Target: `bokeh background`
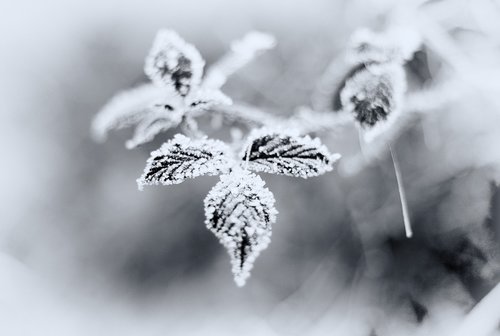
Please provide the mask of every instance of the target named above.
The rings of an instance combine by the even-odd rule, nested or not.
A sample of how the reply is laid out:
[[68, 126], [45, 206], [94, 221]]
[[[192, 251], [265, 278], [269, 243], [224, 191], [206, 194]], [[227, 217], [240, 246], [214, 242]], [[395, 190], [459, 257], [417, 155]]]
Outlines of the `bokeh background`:
[[[260, 0], [160, 1], [3, 1], [0, 5], [1, 190], [0, 257], [0, 335], [431, 335], [452, 334], [472, 307], [499, 282], [500, 193], [496, 185], [500, 175], [500, 81], [500, 4], [490, 0], [394, 1]], [[428, 111], [393, 142], [401, 163], [415, 235], [413, 239], [405, 239], [395, 176], [390, 156], [385, 150], [354, 173], [341, 166], [338, 171], [308, 180], [262, 174], [276, 198], [279, 214], [270, 247], [261, 254], [245, 288], [234, 286], [226, 252], [204, 225], [203, 199], [218, 178], [205, 176], [176, 186], [151, 188], [139, 193], [135, 182], [150, 152], [175, 133], [171, 132], [136, 150], [126, 150], [123, 142], [131, 136], [131, 130], [113, 133], [105, 144], [93, 143], [89, 131], [92, 118], [113, 94], [147, 80], [141, 69], [157, 29], [170, 27], [198, 47], [209, 65], [224, 53], [232, 40], [255, 28], [276, 35], [279, 45], [231, 78], [223, 90], [235, 99], [287, 116], [299, 105], [311, 105], [318, 82], [332, 60], [340, 56], [352, 31], [361, 26], [378, 28], [394, 17], [403, 20], [430, 20], [446, 34], [446, 39], [429, 29], [424, 32], [432, 39], [407, 68], [412, 91], [450, 79], [463, 90], [448, 102]], [[337, 134], [318, 134], [332, 151], [355, 156], [357, 139], [352, 130]]]

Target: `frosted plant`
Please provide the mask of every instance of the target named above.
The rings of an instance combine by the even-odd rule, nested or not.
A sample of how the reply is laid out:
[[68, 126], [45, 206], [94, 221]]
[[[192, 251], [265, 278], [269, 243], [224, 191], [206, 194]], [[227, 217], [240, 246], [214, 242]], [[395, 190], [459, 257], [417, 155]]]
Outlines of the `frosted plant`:
[[[347, 72], [340, 76], [338, 70], [339, 62], [333, 62], [323, 78], [317, 96], [312, 98], [324, 106], [320, 101], [327, 101], [334, 113], [340, 116], [332, 119], [327, 128], [323, 124], [317, 129], [324, 131], [334, 130], [346, 124], [346, 118], [355, 124], [360, 131], [361, 147], [361, 156], [365, 156], [365, 146], [377, 140], [384, 142], [379, 148], [388, 148], [393, 160], [401, 203], [405, 229], [407, 237], [411, 237], [412, 233], [404, 188], [401, 174], [395, 153], [392, 149], [391, 142], [397, 133], [393, 130], [395, 126], [402, 127], [406, 121], [403, 112], [407, 87], [407, 82], [404, 68], [405, 62], [409, 60], [421, 44], [421, 39], [416, 30], [411, 27], [401, 26], [391, 26], [385, 32], [377, 33], [365, 28], [359, 29], [352, 34], [346, 53]], [[354, 166], [348, 157], [346, 164], [349, 171], [359, 171], [359, 167]], [[308, 111], [305, 115], [314, 115], [314, 111]], [[317, 113], [321, 119], [326, 120], [321, 114]]]
[[337, 88], [339, 107], [342, 112], [350, 113], [354, 118], [355, 123], [363, 133], [363, 137], [366, 142], [370, 142], [380, 135], [384, 133], [392, 126], [402, 110], [407, 86], [405, 72], [403, 67], [405, 63], [419, 47], [421, 42], [419, 35], [411, 28], [399, 26], [394, 26], [379, 34], [366, 28], [357, 29], [351, 36], [346, 56], [347, 62], [351, 64], [351, 68]]
[[133, 138], [126, 142], [126, 147], [130, 149], [150, 141], [158, 134], [167, 130], [181, 125], [189, 132], [197, 132], [191, 119], [214, 107], [232, 104], [232, 100], [218, 89], [226, 82], [227, 78], [261, 52], [270, 48], [274, 45], [274, 38], [267, 34], [255, 32], [247, 34], [243, 39], [234, 43], [231, 52], [209, 70], [207, 76], [207, 81], [203, 81], [203, 71], [205, 63], [197, 49], [192, 45], [186, 42], [174, 31], [165, 29], [158, 31], [151, 50], [145, 61], [145, 72], [152, 82], [121, 93], [115, 96], [98, 114], [93, 122], [92, 129], [94, 137], [98, 140], [105, 140], [108, 132], [112, 129], [118, 129], [137, 125]]
[[[393, 27], [381, 33], [365, 29], [357, 30], [351, 38], [347, 51], [346, 66], [337, 69], [343, 75], [335, 79], [335, 92], [328, 92], [328, 107], [313, 109], [303, 108], [289, 117], [268, 114], [265, 109], [247, 105], [232, 104], [220, 89], [232, 74], [262, 52], [274, 46], [275, 42], [269, 35], [252, 32], [232, 44], [231, 50], [204, 73], [204, 62], [197, 50], [171, 31], [160, 33], [146, 62], [145, 71], [152, 82], [116, 96], [96, 119], [94, 130], [96, 135], [105, 136], [109, 130], [136, 125], [134, 137], [126, 143], [129, 149], [150, 140], [160, 132], [179, 126], [188, 134], [178, 134], [152, 153], [141, 176], [137, 180], [139, 189], [152, 185], [172, 185], [200, 176], [221, 176], [204, 200], [205, 225], [219, 240], [229, 254], [235, 282], [242, 287], [248, 279], [255, 261], [263, 250], [269, 245], [277, 214], [275, 198], [259, 174], [266, 173], [304, 178], [318, 176], [332, 170], [340, 155], [332, 153], [317, 139], [306, 134], [312, 133], [329, 135], [345, 124], [355, 124], [360, 133], [361, 150], [353, 156], [369, 158], [388, 152], [392, 155], [401, 201], [404, 222], [407, 236], [412, 235], [401, 171], [391, 144], [397, 144], [396, 140], [414, 107], [408, 107], [412, 92], [408, 90], [405, 69], [421, 41], [415, 31]], [[232, 128], [233, 144], [209, 138], [197, 129], [196, 119], [207, 111], [214, 113], [218, 121], [243, 122], [247, 128]], [[453, 267], [459, 267], [472, 261], [486, 262], [486, 257], [471, 254], [462, 261], [453, 254], [443, 259]], [[410, 301], [420, 323], [427, 313], [425, 302], [421, 304], [410, 295]], [[384, 204], [384, 211], [377, 211], [368, 221], [376, 223], [375, 217], [383, 217], [393, 209], [386, 210]], [[358, 170], [352, 168], [343, 162], [351, 174], [355, 174], [368, 160], [358, 164]], [[353, 212], [353, 221], [359, 222], [366, 219]], [[385, 236], [385, 232], [372, 226], [373, 232]], [[467, 255], [472, 248], [466, 246], [460, 253]], [[359, 213], [372, 211], [371, 206]], [[390, 248], [395, 247], [391, 237]], [[353, 208], [359, 204], [353, 201]]]
[[274, 222], [277, 211], [274, 207], [274, 196], [264, 185], [264, 181], [252, 171], [287, 175], [306, 178], [320, 175], [332, 170], [335, 162], [340, 158], [340, 154], [330, 154], [326, 147], [317, 139], [312, 139], [308, 136], [300, 136], [295, 133], [264, 128], [252, 131], [238, 156], [232, 149], [221, 141], [205, 138], [193, 140], [179, 134], [152, 153], [147, 162], [144, 172], [137, 182], [140, 190], [146, 185], [168, 185], [182, 183], [185, 179], [205, 175], [214, 175], [221, 174], [220, 182], [215, 185], [205, 199], [206, 225], [219, 239], [230, 255], [235, 282], [240, 286], [244, 285], [255, 260], [262, 250], [269, 244], [271, 235], [271, 226]]
[[248, 168], [255, 171], [306, 178], [319, 175], [332, 170], [331, 161], [335, 162], [340, 156], [339, 154], [329, 155], [326, 147], [320, 143], [318, 138], [312, 139], [308, 136], [303, 137], [299, 137], [296, 132], [284, 131], [274, 132], [267, 128], [255, 130], [249, 135], [248, 140], [241, 153], [240, 157], [248, 162]]
[[181, 134], [177, 134], [173, 139], [168, 142], [163, 144], [160, 149], [152, 152], [150, 157], [147, 162], [144, 174], [137, 180], [140, 190], [145, 185], [154, 185], [159, 184], [168, 185], [181, 183], [187, 178], [192, 178], [203, 175], [215, 175], [228, 171], [232, 162], [229, 147], [221, 141], [209, 139], [200, 139], [192, 140]]
[[365, 65], [357, 71], [346, 81], [344, 86], [340, 92], [340, 98], [344, 112], [352, 114], [356, 124], [362, 132], [366, 141], [369, 142], [392, 126], [401, 111], [404, 95], [406, 88], [405, 74], [403, 68], [398, 64], [390, 62], [388, 63], [369, 63]]
[[243, 286], [249, 276], [255, 260], [261, 251], [268, 246], [272, 234], [271, 225], [275, 223], [277, 211], [274, 206], [275, 202], [274, 196], [265, 186], [265, 182], [258, 176], [247, 170], [235, 167], [230, 174], [222, 175], [220, 181], [214, 186], [205, 199], [206, 227], [213, 232], [227, 250], [230, 256], [235, 281], [238, 286]]
[[[353, 34], [351, 41], [351, 48], [347, 55], [352, 58], [353, 67], [338, 90], [340, 98], [340, 107], [343, 113], [349, 113], [354, 117], [354, 121], [363, 134], [363, 139], [367, 142], [371, 142], [378, 136], [387, 132], [395, 123], [400, 116], [404, 102], [404, 97], [406, 89], [406, 79], [404, 69], [404, 61], [410, 57], [420, 45], [420, 40], [417, 34], [403, 34], [409, 39], [395, 38], [401, 36], [399, 32], [400, 27], [392, 27], [384, 34], [379, 34], [363, 29]], [[386, 142], [393, 161], [398, 187], [406, 236], [409, 238], [413, 235], [402, 177], [396, 155], [391, 146], [390, 139]]]
[[[307, 178], [321, 175], [332, 170], [340, 155], [330, 153], [318, 138], [311, 138], [307, 133], [333, 130], [349, 122], [355, 122], [367, 142], [393, 128], [403, 109], [406, 81], [403, 64], [421, 42], [416, 38], [405, 44], [394, 33], [376, 34], [365, 30], [355, 33], [350, 44], [351, 69], [338, 86], [340, 113], [327, 114], [304, 108], [289, 118], [273, 116], [255, 107], [235, 104], [220, 89], [231, 75], [259, 54], [275, 45], [274, 37], [253, 31], [232, 44], [230, 51], [211, 67], [203, 79], [204, 61], [195, 47], [185, 42], [174, 31], [162, 30], [157, 35], [145, 64], [145, 72], [152, 82], [118, 95], [107, 104], [94, 120], [93, 133], [103, 140], [109, 130], [136, 125], [134, 136], [126, 143], [129, 149], [151, 140], [159, 133], [178, 126], [186, 132], [187, 136], [179, 134], [151, 153], [143, 173], [137, 180], [139, 190], [148, 185], [169, 185], [181, 183], [187, 179], [205, 175], [221, 175], [220, 180], [209, 193], [205, 200], [206, 225], [219, 239], [230, 255], [234, 279], [241, 287], [249, 276], [255, 260], [270, 242], [271, 228], [277, 213], [273, 196], [256, 172]], [[196, 119], [209, 110], [221, 117], [246, 123], [250, 130], [245, 139], [241, 130], [231, 132], [237, 136], [232, 144], [209, 138], [198, 130]], [[404, 192], [396, 159], [393, 154], [407, 232], [411, 236]]]

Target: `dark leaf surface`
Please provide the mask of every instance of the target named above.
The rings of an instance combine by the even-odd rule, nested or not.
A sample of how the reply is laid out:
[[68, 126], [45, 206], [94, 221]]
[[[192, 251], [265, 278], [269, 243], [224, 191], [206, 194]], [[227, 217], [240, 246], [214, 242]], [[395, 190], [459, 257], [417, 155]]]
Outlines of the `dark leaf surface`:
[[271, 224], [275, 222], [276, 211], [274, 207], [275, 200], [271, 192], [266, 188], [263, 180], [255, 174], [237, 167], [230, 174], [221, 176], [221, 179], [208, 194], [205, 201], [206, 224], [208, 229], [213, 232], [227, 250], [230, 255], [235, 282], [240, 286], [244, 285], [246, 280], [249, 276], [255, 260], [262, 250], [266, 248], [270, 241], [271, 233]]

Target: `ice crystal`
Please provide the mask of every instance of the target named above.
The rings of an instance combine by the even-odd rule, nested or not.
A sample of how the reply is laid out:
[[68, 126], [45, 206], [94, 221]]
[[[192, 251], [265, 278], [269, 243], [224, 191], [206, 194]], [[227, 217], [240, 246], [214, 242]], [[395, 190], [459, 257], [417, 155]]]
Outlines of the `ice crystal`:
[[340, 93], [341, 104], [344, 111], [352, 114], [357, 124], [363, 132], [366, 141], [370, 141], [393, 124], [400, 110], [406, 88], [406, 84], [404, 71], [401, 65], [396, 63], [384, 63], [380, 64], [374, 63], [368, 65], [356, 72], [346, 81], [344, 86]]
[[306, 178], [320, 175], [333, 169], [333, 164], [340, 158], [340, 154], [330, 154], [327, 148], [322, 144], [318, 138], [313, 139], [308, 136], [300, 136], [289, 131], [288, 132], [276, 131], [264, 128], [252, 132], [240, 155], [241, 159], [248, 162], [248, 169], [257, 171]]
[[230, 174], [221, 176], [220, 180], [209, 193], [205, 199], [206, 227], [213, 232], [230, 254], [234, 279], [238, 286], [243, 286], [249, 276], [255, 260], [262, 250], [266, 248], [270, 242], [271, 232], [271, 225], [275, 222], [277, 211], [274, 206], [275, 200], [273, 195], [265, 186], [265, 182], [258, 176], [246, 170], [236, 167]]
[[261, 32], [253, 31], [248, 33], [242, 38], [233, 42], [231, 45], [231, 51], [224, 56], [217, 62], [209, 68], [203, 85], [206, 87], [215, 88], [219, 88], [223, 86], [227, 80], [228, 77], [244, 66], [261, 53], [274, 47], [276, 43], [275, 38], [271, 35]]
[[146, 185], [156, 185], [160, 184], [167, 185], [178, 184], [189, 178], [193, 178], [203, 175], [216, 175], [228, 171], [233, 163], [228, 146], [219, 140], [207, 139], [203, 139], [193, 140], [178, 133], [173, 139], [162, 145], [159, 149], [152, 152], [142, 175], [137, 181], [140, 190]]
[[145, 72], [154, 83], [161, 86], [173, 87], [177, 93], [185, 97], [193, 87], [199, 86], [202, 76], [205, 63], [197, 49], [192, 45], [185, 42], [175, 31], [164, 29], [158, 32], [155, 39], [151, 50], [145, 62]]

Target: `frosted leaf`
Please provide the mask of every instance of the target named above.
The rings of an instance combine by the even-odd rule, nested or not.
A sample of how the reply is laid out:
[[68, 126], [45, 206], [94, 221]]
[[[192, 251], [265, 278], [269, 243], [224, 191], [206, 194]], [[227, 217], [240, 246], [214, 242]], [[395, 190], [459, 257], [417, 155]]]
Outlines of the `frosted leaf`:
[[138, 146], [153, 140], [156, 135], [167, 130], [178, 126], [182, 119], [177, 118], [173, 118], [170, 116], [154, 113], [153, 113], [147, 117], [140, 122], [137, 126], [134, 133], [133, 138], [127, 141], [126, 144], [127, 149], [132, 149]]
[[186, 98], [186, 105], [188, 106], [190, 113], [194, 112], [195, 113], [199, 111], [207, 110], [215, 106], [220, 105], [232, 105], [232, 100], [227, 96], [219, 90], [199, 89], [194, 93], [190, 95]]
[[265, 186], [265, 182], [258, 176], [237, 166], [230, 174], [221, 176], [220, 181], [212, 189], [204, 200], [206, 220], [205, 222], [208, 229], [213, 232], [228, 252], [231, 260], [234, 279], [238, 286], [243, 286], [249, 276], [255, 260], [262, 250], [266, 248], [270, 242], [271, 232], [271, 225], [275, 223], [277, 211], [274, 206], [275, 200], [273, 195]]
[[146, 185], [156, 185], [160, 184], [165, 185], [179, 184], [188, 178], [193, 178], [204, 175], [216, 175], [228, 171], [232, 165], [233, 161], [230, 155], [230, 149], [222, 141], [210, 139], [203, 139], [193, 140], [181, 134], [177, 134], [174, 138], [162, 145], [159, 149], [152, 152], [148, 160], [143, 174], [137, 181], [140, 191]]
[[232, 104], [232, 100], [218, 89], [209, 89], [201, 88], [200, 84], [203, 72], [204, 62], [196, 48], [183, 40], [174, 32], [170, 30], [160, 30], [155, 38], [152, 49], [146, 59], [145, 66], [145, 72], [154, 83], [141, 86], [135, 89], [126, 91], [113, 98], [98, 114], [93, 122], [92, 131], [94, 139], [104, 141], [109, 130], [122, 128], [138, 124], [133, 138], [126, 142], [126, 147], [130, 149], [153, 139], [155, 135], [177, 125], [186, 117], [194, 117], [213, 107]]
[[405, 74], [401, 65], [393, 63], [385, 63], [383, 64], [369, 64], [346, 80], [345, 84], [340, 93], [341, 106], [343, 110], [353, 115], [357, 125], [363, 131], [365, 140], [370, 141], [378, 135], [388, 129], [394, 122], [401, 109], [403, 99], [406, 88]]
[[171, 87], [182, 96], [186, 96], [192, 89], [200, 84], [205, 63], [197, 49], [193, 45], [186, 43], [175, 31], [164, 29], [158, 32], [156, 36], [151, 50], [145, 62], [145, 72], [154, 83], [161, 86]]
[[275, 46], [276, 42], [275, 38], [271, 35], [257, 31], [253, 31], [248, 33], [242, 38], [233, 42], [231, 45], [231, 50], [218, 61], [208, 69], [203, 85], [208, 88], [218, 88], [222, 87], [230, 76], [248, 63], [261, 53], [273, 48]]
[[256, 171], [306, 178], [321, 175], [333, 169], [333, 164], [340, 158], [340, 154], [330, 154], [327, 148], [322, 144], [318, 138], [313, 139], [308, 136], [300, 136], [291, 132], [276, 131], [265, 129], [261, 129], [253, 132], [249, 135], [249, 139], [240, 154], [240, 158], [248, 162], [248, 169]]
[[364, 63], [377, 62], [377, 63], [394, 61], [401, 62], [405, 60], [410, 59], [413, 54], [419, 47], [421, 43], [421, 38], [416, 29], [409, 26], [396, 25], [389, 27], [385, 32], [375, 32], [367, 28], [360, 28], [353, 32], [350, 38], [347, 55], [347, 59], [353, 64]]
[[150, 84], [145, 84], [133, 89], [122, 92], [113, 97], [99, 112], [94, 119], [92, 125], [92, 136], [98, 141], [105, 141], [107, 134], [111, 129], [119, 129], [128, 127], [140, 121], [143, 117], [151, 112], [154, 102], [161, 98], [163, 94], [161, 90]]

